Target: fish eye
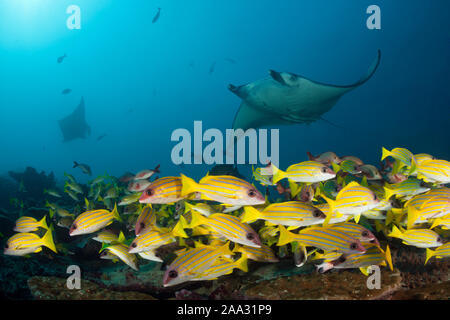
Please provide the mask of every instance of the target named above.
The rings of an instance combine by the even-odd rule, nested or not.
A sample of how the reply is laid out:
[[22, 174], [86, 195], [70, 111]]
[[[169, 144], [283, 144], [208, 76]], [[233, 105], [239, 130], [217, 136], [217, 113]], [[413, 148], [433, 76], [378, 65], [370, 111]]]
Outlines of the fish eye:
[[141, 222], [140, 225], [141, 228], [145, 228], [145, 223]]
[[420, 187], [427, 187], [427, 186], [426, 182], [422, 181], [420, 183]]
[[248, 240], [252, 240], [256, 237], [253, 236], [255, 235], [251, 233], [247, 233], [246, 237]]
[[248, 192], [248, 196], [251, 197], [255, 197], [256, 195], [256, 194], [255, 190], [251, 190]]
[[437, 242], [441, 242], [442, 238], [441, 240], [441, 237], [437, 237]]
[[153, 190], [151, 189], [147, 189], [146, 192], [147, 197], [148, 196], [152, 196], [153, 194]]
[[369, 235], [368, 231], [363, 231], [362, 234], [363, 237], [368, 237]]
[[317, 209], [313, 211], [313, 217], [317, 218], [321, 216], [321, 214], [322, 214], [320, 210]]
[[378, 201], [376, 200], [378, 199], [376, 194], [375, 193], [373, 199], [374, 197], [374, 201]]
[[5, 244], [5, 249], [8, 249], [9, 247], [9, 245], [7, 244]]
[[321, 168], [322, 173], [326, 173], [328, 168], [326, 167], [322, 167], [322, 170]]
[[171, 278], [176, 278], [178, 275], [177, 271], [173, 270], [171, 270], [170, 272], [169, 270], [168, 276]]
[[137, 246], [137, 244], [136, 243], [132, 243], [131, 246], [131, 247], [136, 248]]
[[73, 224], [72, 227], [73, 230], [77, 229], [77, 225], [75, 224]]
[[355, 250], [359, 247], [358, 246], [356, 243], [351, 243], [350, 245], [350, 249]]

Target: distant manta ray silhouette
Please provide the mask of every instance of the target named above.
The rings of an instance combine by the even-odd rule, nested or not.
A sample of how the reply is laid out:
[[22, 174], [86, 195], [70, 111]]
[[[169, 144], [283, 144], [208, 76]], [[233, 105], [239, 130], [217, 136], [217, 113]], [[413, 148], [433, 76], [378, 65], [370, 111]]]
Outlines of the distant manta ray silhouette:
[[79, 138], [84, 139], [91, 134], [91, 130], [90, 126], [86, 123], [85, 116], [85, 108], [84, 99], [82, 96], [80, 103], [74, 111], [69, 115], [59, 121], [59, 125], [62, 132], [64, 138], [63, 142], [67, 142]]
[[378, 54], [365, 76], [354, 84], [345, 86], [333, 85], [320, 83], [292, 73], [269, 70], [270, 78], [263, 79], [239, 86], [229, 85], [228, 89], [243, 100], [233, 122], [233, 129], [241, 129], [246, 130], [250, 128], [258, 128], [267, 126], [297, 124], [303, 123], [307, 124], [322, 119], [322, 115], [330, 110], [337, 102], [341, 96], [367, 82], [373, 75], [379, 66], [382, 52], [378, 49]]

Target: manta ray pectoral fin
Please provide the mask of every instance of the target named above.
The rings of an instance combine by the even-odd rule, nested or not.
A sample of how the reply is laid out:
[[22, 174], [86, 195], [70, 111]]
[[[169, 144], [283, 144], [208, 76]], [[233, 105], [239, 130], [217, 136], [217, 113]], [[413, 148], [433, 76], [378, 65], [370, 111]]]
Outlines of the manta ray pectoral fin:
[[246, 98], [248, 94], [248, 89], [245, 87], [248, 85], [235, 86], [231, 84], [229, 84], [228, 87], [228, 89], [242, 99], [244, 99]]
[[269, 70], [269, 73], [273, 80], [274, 80], [283, 85], [288, 85], [284, 80], [280, 73], [276, 71], [272, 70]]
[[292, 124], [293, 122], [287, 119], [283, 119], [274, 114], [267, 112], [254, 108], [244, 101], [243, 101], [235, 117], [233, 124], [233, 130], [240, 129], [246, 130], [250, 128], [258, 128], [271, 125], [275, 125], [279, 124], [281, 125], [288, 124]]

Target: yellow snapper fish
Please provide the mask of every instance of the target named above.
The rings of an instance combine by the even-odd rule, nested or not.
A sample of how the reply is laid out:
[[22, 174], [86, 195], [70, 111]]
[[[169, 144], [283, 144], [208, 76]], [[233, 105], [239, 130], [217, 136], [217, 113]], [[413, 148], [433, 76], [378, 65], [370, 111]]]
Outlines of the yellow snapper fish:
[[[355, 220], [359, 220], [359, 215], [364, 212], [375, 208], [378, 206], [380, 201], [374, 192], [369, 189], [369, 188], [361, 186], [358, 182], [352, 181], [339, 192], [335, 200], [330, 199], [322, 194], [320, 195], [328, 202], [330, 209], [330, 213], [338, 212], [338, 215], [348, 215], [357, 216]], [[329, 223], [329, 219], [331, 219], [331, 214], [327, 216], [327, 217], [324, 223], [325, 225]]]
[[[158, 248], [163, 245], [171, 243], [176, 242], [176, 237], [181, 235], [172, 231], [164, 231], [152, 229], [147, 228], [136, 237], [130, 245], [128, 249], [129, 253], [136, 253], [148, 251], [152, 251]], [[187, 234], [183, 234], [182, 237], [187, 238]]]
[[240, 244], [255, 247], [260, 247], [262, 243], [258, 235], [248, 224], [244, 223], [237, 217], [227, 214], [217, 213], [206, 217], [194, 211], [193, 210], [191, 222], [189, 226], [191, 228], [201, 225], [205, 225], [227, 239]]
[[272, 164], [273, 178], [273, 183], [276, 183], [281, 180], [285, 178], [294, 182], [315, 183], [328, 180], [335, 178], [336, 174], [332, 169], [321, 163], [316, 161], [305, 161], [300, 163], [289, 166], [285, 172], [279, 169]]
[[117, 242], [119, 238], [113, 231], [109, 230], [102, 230], [94, 237], [91, 239], [102, 243], [110, 243]]
[[142, 209], [141, 213], [140, 213], [135, 225], [135, 235], [137, 236], [146, 229], [149, 228], [157, 229], [156, 224], [157, 218], [156, 213], [150, 205], [148, 205]]
[[223, 258], [219, 258], [211, 267], [200, 273], [192, 278], [191, 281], [215, 280], [221, 276], [231, 274], [235, 269], [239, 269], [245, 272], [248, 272], [247, 260], [247, 256], [241, 256], [236, 262], [231, 259]]
[[87, 211], [80, 214], [74, 221], [69, 231], [69, 235], [72, 236], [93, 233], [111, 224], [115, 220], [122, 221], [122, 220], [117, 210], [117, 206], [115, 205], [113, 210], [109, 211], [105, 209]]
[[262, 185], [265, 186], [272, 186], [276, 185], [273, 181], [273, 176], [272, 172], [271, 167], [259, 168], [254, 169], [253, 165], [252, 168], [252, 177]]
[[119, 242], [115, 242], [111, 244], [109, 244], [103, 243], [103, 244], [102, 248], [100, 252], [104, 250], [108, 250], [109, 253], [117, 257], [126, 264], [133, 269], [137, 271], [139, 270], [137, 262], [137, 256], [128, 252], [128, 246], [123, 243]]
[[240, 245], [236, 244], [233, 250], [233, 252], [239, 252], [244, 256], [251, 260], [262, 262], [279, 262], [279, 260], [273, 251], [269, 246], [263, 244], [258, 248], [244, 245]]
[[165, 204], [174, 203], [178, 201], [186, 198], [187, 196], [181, 194], [182, 186], [181, 177], [164, 177], [156, 180], [152, 182], [142, 194], [141, 198], [139, 200], [140, 203]]
[[136, 192], [138, 193], [132, 193], [128, 195], [124, 196], [118, 204], [119, 206], [123, 206], [128, 205], [133, 203], [138, 202], [142, 194], [143, 193]]
[[340, 162], [338, 162], [338, 164], [342, 162], [343, 161], [350, 160], [355, 163], [359, 166], [364, 165], [364, 162], [359, 158], [355, 156], [344, 156], [340, 158]]
[[448, 242], [436, 248], [434, 251], [428, 248], [426, 250], [426, 256], [425, 265], [428, 261], [428, 260], [432, 258], [432, 257], [441, 258], [449, 257], [450, 255], [450, 242]]
[[[416, 161], [417, 166], [421, 164], [420, 163], [426, 160], [435, 160], [435, 157], [429, 154], [422, 153], [420, 154], [415, 154], [414, 157]], [[417, 172], [414, 174], [417, 175]]]
[[57, 226], [62, 227], [67, 229], [71, 229], [70, 228], [74, 220], [72, 217], [62, 217], [64, 218], [60, 218], [57, 222]]
[[450, 198], [446, 197], [438, 196], [431, 196], [427, 195], [424, 201], [418, 204], [411, 202], [407, 205], [408, 218], [407, 222], [408, 228], [412, 228], [413, 225], [417, 223], [427, 222], [428, 219], [432, 219], [439, 218], [446, 216], [450, 213]]
[[246, 206], [244, 209], [244, 213], [241, 217], [241, 221], [245, 223], [255, 221], [259, 219], [262, 219], [274, 224], [289, 226], [306, 226], [323, 223], [326, 217], [326, 215], [319, 209], [310, 204], [298, 201], [287, 201], [289, 202], [275, 203], [270, 205], [260, 211], [250, 206]]
[[255, 205], [264, 204], [266, 200], [264, 196], [252, 185], [246, 181], [233, 176], [225, 175], [220, 175], [216, 176], [212, 175], [208, 175], [203, 178], [197, 183], [192, 179], [182, 174], [181, 173], [182, 185], [181, 195], [187, 196], [196, 192], [200, 193], [205, 200], [213, 200], [225, 204], [238, 206], [245, 205]]
[[414, 173], [416, 169], [416, 162], [414, 156], [408, 149], [402, 148], [395, 148], [390, 151], [382, 147], [382, 155], [381, 160], [383, 160], [388, 157], [390, 156], [396, 160], [395, 164], [394, 162], [394, 167], [392, 171], [394, 174], [398, 173], [400, 169], [406, 166], [410, 168], [409, 173], [410, 174]]
[[74, 182], [71, 182], [67, 181], [66, 182], [64, 186], [66, 189], [67, 187], [69, 188], [73, 191], [77, 193], [83, 193], [83, 189], [82, 188], [78, 183]]
[[146, 251], [137, 253], [140, 257], [146, 260], [148, 260], [158, 262], [163, 262], [163, 261], [160, 257], [156, 256], [155, 252], [152, 250], [148, 251]]
[[200, 275], [214, 265], [220, 257], [226, 256], [230, 256], [233, 254], [229, 248], [229, 244], [228, 242], [224, 245], [219, 247], [211, 246], [202, 246], [186, 250], [179, 254], [175, 260], [168, 267], [163, 277], [163, 283], [164, 287], [171, 286], [191, 280]]
[[57, 191], [53, 189], [44, 189], [44, 194], [48, 194], [54, 197], [60, 198], [62, 197], [60, 193]]
[[329, 228], [342, 232], [364, 243], [369, 242], [378, 246], [380, 245], [377, 239], [373, 234], [373, 233], [361, 225], [356, 223], [350, 222], [340, 222], [342, 223], [330, 224]]
[[73, 218], [75, 215], [70, 213], [69, 211], [63, 208], [59, 207], [57, 207], [56, 210], [57, 215], [60, 217], [69, 217]]
[[414, 246], [420, 248], [426, 248], [437, 247], [442, 245], [442, 240], [440, 236], [435, 232], [431, 230], [427, 229], [415, 229], [407, 230], [403, 232], [399, 230], [396, 226], [393, 226], [392, 232], [388, 236], [401, 239], [404, 244]]
[[218, 213], [219, 209], [218, 210], [217, 206], [212, 206], [205, 203], [198, 203], [194, 205], [187, 202], [185, 202], [185, 208], [184, 213], [186, 214], [191, 211], [193, 210], [207, 217], [214, 213]]
[[385, 199], [389, 199], [393, 196], [398, 198], [409, 199], [414, 196], [418, 194], [424, 193], [430, 190], [426, 183], [420, 180], [413, 178], [409, 178], [402, 182], [394, 184], [386, 184], [384, 188], [385, 190]]
[[367, 180], [382, 180], [383, 178], [377, 167], [374, 166], [369, 164], [367, 164], [359, 166], [359, 169], [364, 176], [365, 176]]
[[442, 184], [446, 184], [450, 183], [450, 162], [445, 160], [424, 160], [418, 165], [417, 170], [417, 176], [418, 178], [428, 182]]
[[37, 253], [42, 251], [42, 245], [57, 253], [57, 251], [53, 239], [52, 232], [49, 228], [42, 238], [37, 235], [33, 233], [18, 233], [9, 238], [6, 243], [4, 250], [4, 254], [6, 255], [23, 256], [32, 253]]
[[65, 189], [64, 192], [68, 194], [72, 199], [78, 202], [79, 200], [79, 198], [78, 198], [76, 193], [69, 189]]
[[445, 230], [449, 230], [450, 228], [450, 215], [448, 215], [446, 216], [441, 218], [437, 218], [432, 220], [432, 224], [430, 227], [430, 229], [432, 229], [436, 227], [440, 227]]
[[16, 220], [16, 223], [14, 229], [13, 229], [15, 232], [26, 233], [38, 230], [39, 227], [43, 228], [48, 230], [49, 229], [46, 222], [46, 216], [45, 216], [39, 221], [32, 217], [30, 217], [24, 216]]
[[368, 268], [373, 265], [380, 265], [384, 266], [389, 265], [390, 270], [393, 271], [392, 260], [389, 247], [388, 245], [385, 252], [378, 246], [372, 245], [368, 245], [366, 252], [362, 253], [361, 252], [348, 254], [343, 254], [335, 260], [330, 262], [326, 262], [316, 267], [321, 274], [331, 269], [339, 269], [358, 268], [366, 275], [368, 275]]
[[359, 167], [354, 161], [350, 160], [345, 160], [337, 164], [333, 163], [332, 165], [334, 172], [338, 173], [341, 172], [345, 173], [349, 173], [353, 175], [357, 175], [363, 172], [359, 169]]
[[337, 251], [345, 253], [352, 252], [365, 252], [366, 250], [360, 241], [342, 232], [326, 227], [310, 227], [303, 229], [297, 234], [288, 231], [281, 225], [279, 226], [280, 236], [277, 246], [281, 246], [294, 241], [298, 241], [300, 245], [316, 247], [325, 251]]

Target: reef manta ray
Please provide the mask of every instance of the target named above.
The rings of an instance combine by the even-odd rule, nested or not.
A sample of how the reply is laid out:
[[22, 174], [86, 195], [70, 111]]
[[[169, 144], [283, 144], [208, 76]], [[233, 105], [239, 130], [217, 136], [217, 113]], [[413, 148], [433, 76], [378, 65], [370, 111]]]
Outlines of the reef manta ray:
[[85, 106], [84, 99], [82, 96], [80, 103], [74, 111], [69, 115], [59, 121], [59, 125], [62, 132], [64, 138], [63, 142], [67, 142], [79, 138], [84, 139], [90, 135], [91, 131], [90, 126], [86, 123], [85, 116]]
[[244, 130], [251, 128], [258, 128], [268, 126], [305, 123], [310, 123], [322, 119], [322, 115], [330, 110], [337, 102], [341, 96], [363, 84], [370, 79], [375, 72], [379, 65], [382, 51], [378, 50], [378, 54], [368, 71], [367, 74], [354, 84], [343, 86], [320, 83], [292, 73], [269, 70], [270, 78], [263, 79], [239, 86], [229, 85], [228, 88], [239, 97], [243, 100], [240, 107], [234, 118], [233, 129], [240, 128]]

